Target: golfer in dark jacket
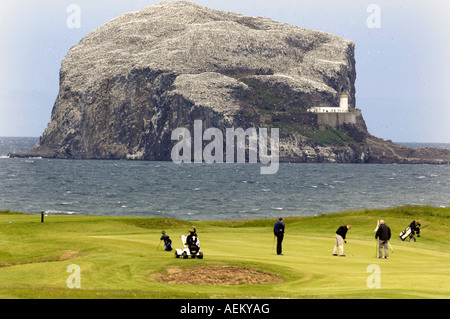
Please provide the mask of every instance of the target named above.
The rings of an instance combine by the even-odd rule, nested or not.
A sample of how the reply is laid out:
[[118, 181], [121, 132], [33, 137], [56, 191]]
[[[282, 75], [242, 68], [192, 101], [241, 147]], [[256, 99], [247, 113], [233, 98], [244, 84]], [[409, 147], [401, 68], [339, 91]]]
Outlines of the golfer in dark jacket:
[[344, 253], [344, 248], [343, 243], [345, 242], [346, 244], [346, 234], [349, 229], [351, 229], [351, 225], [343, 225], [338, 228], [336, 232], [336, 240], [334, 248], [333, 253], [334, 256], [338, 256], [337, 253], [338, 247], [339, 249], [339, 255], [341, 256], [345, 256]]
[[389, 241], [391, 237], [391, 231], [389, 227], [385, 224], [384, 220], [380, 220], [380, 225], [375, 235], [375, 239], [378, 239], [379, 243], [379, 253], [378, 258], [382, 258], [383, 254], [383, 247], [384, 249], [384, 258], [388, 258], [389, 256], [389, 251], [388, 249]]
[[170, 238], [165, 231], [162, 231], [162, 235], [160, 239], [162, 241], [163, 239], [165, 248], [166, 251], [171, 251], [173, 249], [172, 246], [172, 242]]
[[414, 235], [417, 234], [417, 237], [420, 237], [420, 228], [421, 224], [417, 221], [413, 220], [409, 226], [411, 228], [411, 232], [409, 236], [410, 237], [410, 241], [416, 241], [416, 237], [415, 239]]
[[285, 227], [284, 220], [281, 216], [278, 221], [275, 223], [274, 228], [274, 234], [277, 238], [277, 255], [282, 255], [282, 243], [284, 235]]

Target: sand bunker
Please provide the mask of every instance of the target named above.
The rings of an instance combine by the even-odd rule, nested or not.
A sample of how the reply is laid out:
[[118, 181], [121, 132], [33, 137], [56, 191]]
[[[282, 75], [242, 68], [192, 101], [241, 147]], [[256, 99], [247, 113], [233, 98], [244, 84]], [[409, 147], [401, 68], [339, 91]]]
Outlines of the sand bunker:
[[259, 270], [234, 266], [202, 266], [186, 269], [182, 269], [177, 267], [167, 268], [167, 274], [159, 274], [155, 276], [155, 279], [161, 282], [172, 284], [208, 285], [251, 285], [271, 283], [281, 282], [285, 279], [280, 276], [263, 272]]

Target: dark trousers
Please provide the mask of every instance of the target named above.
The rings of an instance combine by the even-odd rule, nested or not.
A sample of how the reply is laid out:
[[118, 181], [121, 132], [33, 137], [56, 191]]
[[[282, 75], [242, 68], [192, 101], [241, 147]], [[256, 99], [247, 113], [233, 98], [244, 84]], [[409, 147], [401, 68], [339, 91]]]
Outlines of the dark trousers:
[[165, 246], [165, 250], [167, 251], [171, 251], [173, 249], [171, 244], [171, 240], [169, 243], [167, 240], [164, 240]]
[[277, 253], [279, 256], [282, 252], [282, 243], [284, 235], [282, 232], [277, 232], [279, 233], [275, 233], [275, 235], [277, 238]]

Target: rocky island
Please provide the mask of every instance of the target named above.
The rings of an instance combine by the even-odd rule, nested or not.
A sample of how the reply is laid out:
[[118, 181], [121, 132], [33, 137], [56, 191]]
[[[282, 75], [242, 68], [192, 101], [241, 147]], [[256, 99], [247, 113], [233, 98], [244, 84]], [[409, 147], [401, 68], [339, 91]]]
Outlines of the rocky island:
[[213, 127], [223, 130], [230, 127], [279, 128], [279, 154], [281, 162], [393, 163], [450, 163], [450, 151], [438, 149], [411, 149], [372, 136], [368, 131], [360, 109], [356, 107], [355, 91], [356, 69], [354, 42], [324, 32], [308, 30], [262, 17], [250, 17], [239, 14], [209, 9], [193, 3], [183, 1], [158, 3], [139, 11], [121, 15], [91, 32], [69, 51], [61, 64], [59, 92], [52, 111], [51, 120], [32, 152], [10, 156], [37, 156], [49, 158], [169, 160], [174, 143], [171, 139], [171, 132], [178, 127], [192, 128], [194, 120], [202, 120], [205, 128]]

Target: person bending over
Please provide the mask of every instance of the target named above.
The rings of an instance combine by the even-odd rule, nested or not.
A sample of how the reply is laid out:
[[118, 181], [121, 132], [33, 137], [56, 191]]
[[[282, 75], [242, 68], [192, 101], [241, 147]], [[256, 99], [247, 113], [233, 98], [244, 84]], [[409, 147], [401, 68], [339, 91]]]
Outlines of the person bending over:
[[346, 244], [346, 235], [348, 230], [351, 229], [351, 225], [343, 225], [338, 228], [336, 232], [335, 239], [336, 239], [334, 248], [333, 252], [333, 256], [338, 256], [337, 252], [339, 249], [339, 256], [345, 256], [344, 253], [344, 245], [343, 247], [344, 241]]

